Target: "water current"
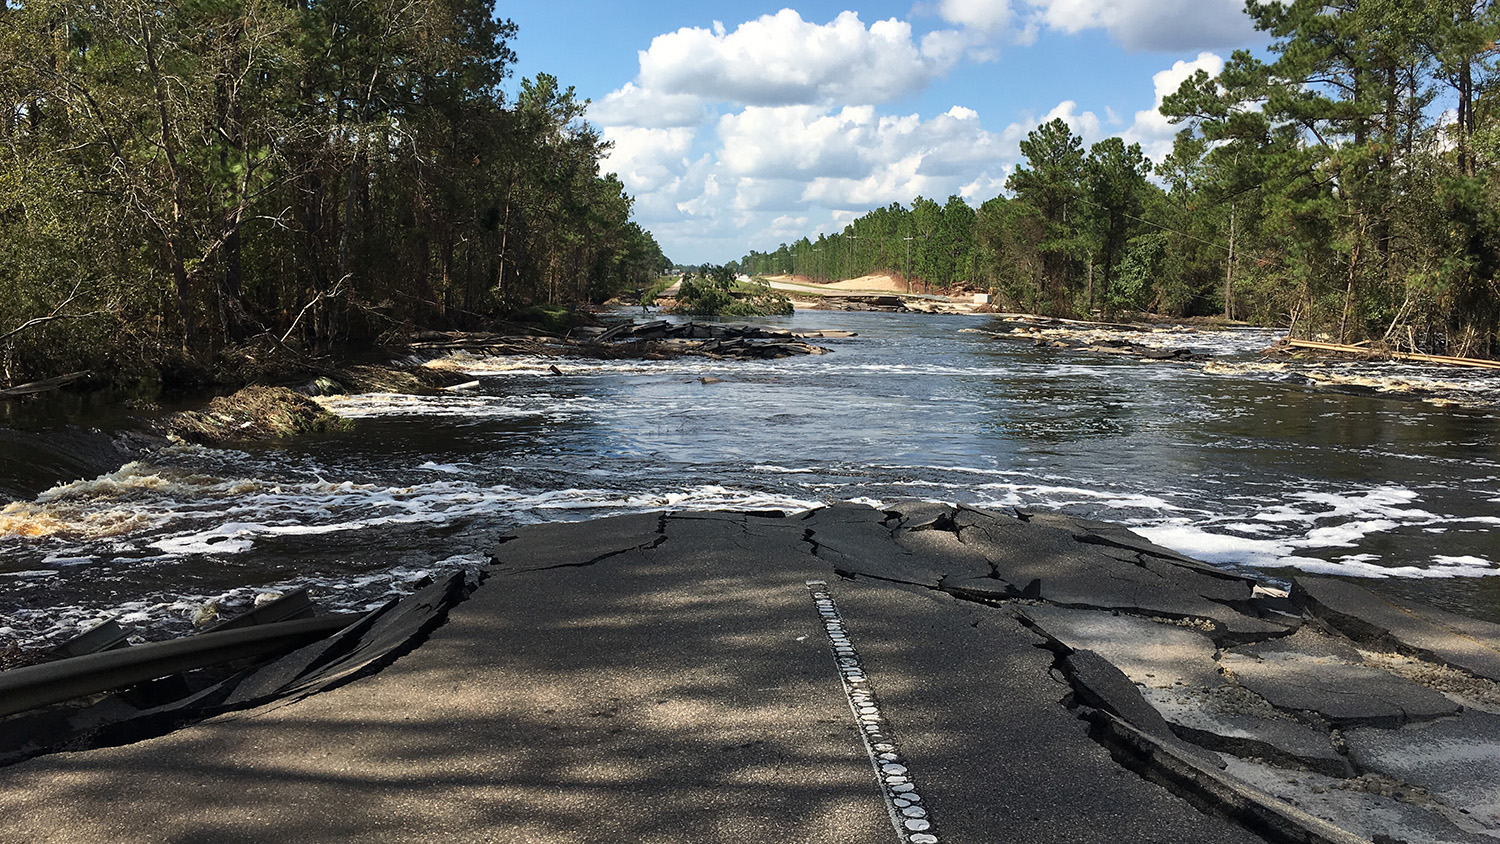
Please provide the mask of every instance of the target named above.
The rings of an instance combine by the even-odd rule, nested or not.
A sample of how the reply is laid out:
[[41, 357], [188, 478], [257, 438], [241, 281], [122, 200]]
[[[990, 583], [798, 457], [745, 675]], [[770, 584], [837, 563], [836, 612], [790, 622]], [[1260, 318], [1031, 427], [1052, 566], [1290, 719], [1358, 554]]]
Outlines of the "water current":
[[[908, 498], [1066, 513], [1128, 524], [1162, 545], [1282, 583], [1298, 571], [1359, 577], [1377, 589], [1500, 620], [1500, 377], [1413, 367], [1323, 367], [1260, 363], [1257, 353], [1276, 337], [1266, 331], [1162, 332], [1148, 341], [1214, 354], [1212, 364], [1157, 363], [1001, 339], [993, 317], [801, 312], [770, 325], [857, 332], [858, 337], [813, 341], [832, 349], [827, 355], [748, 363], [706, 360], [632, 361], [455, 356], [440, 363], [472, 374], [478, 387], [445, 396], [368, 395], [325, 399], [328, 408], [353, 420], [350, 431], [240, 451], [173, 445], [103, 476], [69, 481], [0, 509], [0, 644], [36, 645], [113, 615], [151, 639], [186, 632], [195, 616], [248, 604], [256, 594], [307, 585], [323, 605], [350, 610], [376, 605], [429, 573], [483, 566], [486, 549], [517, 525], [646, 510], [733, 508], [798, 510], [843, 500], [885, 505]], [[1464, 392], [1463, 404], [1435, 403], [1377, 391], [1413, 382], [1435, 393]]]

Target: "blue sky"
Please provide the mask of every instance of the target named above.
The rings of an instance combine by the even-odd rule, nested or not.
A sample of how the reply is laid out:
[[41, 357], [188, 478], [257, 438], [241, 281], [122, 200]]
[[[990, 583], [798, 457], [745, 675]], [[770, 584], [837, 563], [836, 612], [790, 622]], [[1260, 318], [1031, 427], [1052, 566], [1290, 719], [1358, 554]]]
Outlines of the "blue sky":
[[723, 262], [808, 235], [832, 232], [871, 208], [924, 196], [942, 201], [955, 192], [975, 205], [999, 193], [1020, 156], [1017, 143], [1041, 121], [1062, 116], [1089, 144], [1114, 134], [1139, 144], [1154, 159], [1168, 151], [1174, 131], [1155, 111], [1160, 98], [1198, 67], [1215, 73], [1233, 49], [1264, 44], [1244, 14], [1242, 0], [923, 0], [916, 2], [691, 3], [674, 0], [637, 5], [593, 0], [499, 3], [497, 13], [518, 23], [516, 79], [549, 72], [593, 102], [588, 117], [615, 144], [603, 168], [618, 173], [636, 200], [636, 219], [655, 234], [669, 258], [684, 263]]

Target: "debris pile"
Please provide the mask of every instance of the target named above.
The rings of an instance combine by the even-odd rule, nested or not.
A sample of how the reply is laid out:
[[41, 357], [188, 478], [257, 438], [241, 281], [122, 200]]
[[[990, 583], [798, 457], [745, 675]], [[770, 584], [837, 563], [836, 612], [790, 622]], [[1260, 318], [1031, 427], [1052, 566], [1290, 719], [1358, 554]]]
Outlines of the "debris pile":
[[662, 319], [643, 323], [625, 322], [606, 328], [588, 328], [576, 330], [574, 335], [580, 343], [613, 344], [626, 343], [653, 344], [680, 354], [718, 359], [759, 360], [784, 358], [800, 355], [825, 354], [828, 350], [805, 342], [793, 332], [743, 324], [685, 322], [676, 324]]

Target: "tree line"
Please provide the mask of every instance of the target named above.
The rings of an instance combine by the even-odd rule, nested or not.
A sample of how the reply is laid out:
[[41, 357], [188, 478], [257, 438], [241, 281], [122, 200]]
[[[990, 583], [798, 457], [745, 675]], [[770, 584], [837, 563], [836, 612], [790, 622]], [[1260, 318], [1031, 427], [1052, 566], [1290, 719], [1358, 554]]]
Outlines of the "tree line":
[[583, 118], [587, 103], [549, 74], [522, 81], [513, 99], [500, 90], [512, 64], [515, 26], [478, 0], [0, 0], [0, 371], [9, 381], [83, 365], [132, 367], [169, 357], [200, 360], [229, 345], [255, 340], [317, 351], [414, 327], [472, 327], [538, 303], [601, 301], [618, 290], [637, 288], [668, 264], [652, 236], [630, 220], [632, 201], [617, 178], [598, 169], [608, 144]]
[[1500, 9], [1489, 0], [1293, 0], [1286, 2], [1249, 1], [1245, 11], [1273, 40], [1264, 57], [1238, 50], [1216, 77], [1200, 71], [1165, 101], [1161, 111], [1182, 126], [1170, 154], [1154, 164], [1135, 146], [1111, 137], [1087, 149], [1061, 120], [1037, 127], [1020, 146], [1025, 160], [1007, 180], [1007, 193], [971, 209], [960, 197], [878, 208], [836, 233], [744, 256], [738, 266], [750, 273], [797, 273], [824, 279], [893, 270], [920, 284], [947, 286], [960, 281], [992, 290], [1010, 307], [1062, 315], [1143, 310], [1171, 316], [1216, 315], [1287, 327], [1297, 336], [1324, 335], [1341, 342], [1375, 341], [1439, 353], [1491, 357], [1500, 354], [1500, 55]]

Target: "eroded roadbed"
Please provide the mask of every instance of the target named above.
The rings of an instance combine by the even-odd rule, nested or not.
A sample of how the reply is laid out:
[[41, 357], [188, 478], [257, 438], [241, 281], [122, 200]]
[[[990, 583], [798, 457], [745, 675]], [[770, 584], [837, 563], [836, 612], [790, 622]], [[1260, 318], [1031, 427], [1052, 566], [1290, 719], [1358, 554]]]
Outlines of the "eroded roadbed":
[[674, 513], [530, 526], [493, 549], [489, 578], [422, 645], [372, 677], [231, 713], [127, 746], [44, 756], [0, 770], [0, 841], [284, 840], [606, 842], [1012, 842], [1491, 841], [1499, 830], [1494, 627], [1386, 602], [1344, 584], [1309, 579], [1290, 598], [1166, 550], [1116, 526], [913, 503], [882, 511], [851, 504], [802, 514]]

